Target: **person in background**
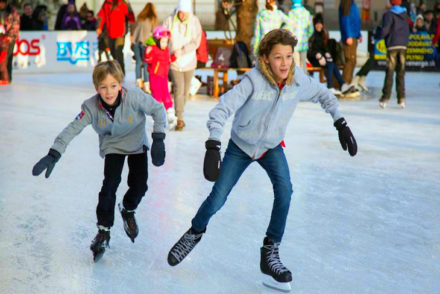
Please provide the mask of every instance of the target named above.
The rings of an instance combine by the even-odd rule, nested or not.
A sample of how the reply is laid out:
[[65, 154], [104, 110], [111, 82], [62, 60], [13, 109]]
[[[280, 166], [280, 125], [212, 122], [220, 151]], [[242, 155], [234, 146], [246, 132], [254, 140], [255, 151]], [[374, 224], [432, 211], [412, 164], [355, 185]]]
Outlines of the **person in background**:
[[109, 244], [110, 238], [110, 230], [114, 223], [114, 214], [117, 189], [121, 181], [121, 175], [126, 157], [128, 165], [128, 189], [118, 206], [122, 217], [125, 231], [133, 243], [139, 232], [135, 216], [135, 211], [147, 191], [148, 167], [148, 158], [149, 142], [146, 132], [146, 115], [151, 116], [154, 122], [152, 135], [151, 156], [152, 163], [156, 166], [162, 166], [165, 160], [165, 148], [164, 141], [167, 122], [164, 107], [149, 95], [137, 89], [127, 89], [122, 86], [124, 75], [118, 62], [113, 60], [100, 63], [93, 70], [93, 83], [97, 93], [82, 103], [80, 112], [72, 122], [68, 124], [56, 138], [47, 155], [40, 159], [34, 166], [32, 170], [33, 176], [39, 176], [44, 170], [47, 179], [51, 174], [55, 165], [59, 160], [71, 141], [85, 128], [90, 124], [99, 136], [99, 152], [104, 161], [104, 177], [96, 211], [98, 232], [90, 247], [92, 251], [95, 262], [101, 258]]
[[298, 40], [298, 44], [295, 49], [294, 56], [295, 64], [302, 68], [307, 73], [306, 63], [306, 59], [308, 48], [308, 40], [313, 33], [313, 25], [311, 15], [309, 11], [302, 5], [302, 0], [293, 0], [292, 3], [293, 3], [291, 11], [288, 13], [289, 25], [289, 29]]
[[181, 131], [185, 127], [185, 123], [183, 119], [185, 103], [188, 98], [192, 80], [197, 63], [196, 51], [200, 44], [202, 31], [199, 19], [192, 12], [192, 0], [179, 0], [176, 8], [174, 12], [164, 20], [163, 24], [171, 33], [171, 43], [170, 45], [171, 53], [176, 56], [176, 61], [171, 64], [171, 69], [175, 93], [174, 98], [177, 120], [176, 130]]
[[130, 4], [123, 0], [106, 0], [103, 4], [97, 15], [97, 27], [96, 32], [99, 39], [105, 25], [107, 31], [110, 51], [113, 58], [119, 62], [125, 75], [125, 67], [123, 50], [125, 42], [125, 35], [127, 31], [126, 26], [126, 22], [128, 19], [130, 35], [133, 36], [133, 32], [135, 20], [134, 14]]
[[68, 4], [75, 4], [75, 0], [68, 0], [68, 2], [64, 4], [62, 4], [58, 10], [55, 23], [54, 29], [57, 30], [62, 30], [62, 27], [61, 29], [63, 19], [66, 13]]
[[389, 101], [391, 94], [393, 83], [394, 72], [396, 71], [396, 81], [397, 101], [400, 108], [405, 108], [405, 74], [406, 50], [409, 39], [409, 28], [407, 22], [407, 18], [406, 9], [400, 6], [402, 0], [391, 0], [392, 8], [385, 12], [383, 16], [381, 27], [378, 31], [378, 38], [384, 38], [387, 50], [387, 65], [383, 89], [382, 90], [382, 96], [379, 101], [379, 105], [381, 108], [385, 108]]
[[33, 14], [33, 18], [35, 22], [36, 26], [36, 30], [42, 30], [47, 31], [48, 29], [47, 7], [46, 5], [38, 5], [34, 10]]
[[15, 42], [19, 35], [20, 25], [20, 17], [16, 8], [10, 4], [9, 5], [7, 0], [0, 0], [0, 68], [0, 85], [8, 85], [12, 80], [12, 69], [13, 51], [15, 44]]
[[361, 20], [358, 7], [353, 0], [341, 0], [339, 7], [339, 22], [341, 35], [341, 39], [343, 43], [343, 47], [345, 59], [345, 62], [343, 72], [343, 77], [345, 81], [349, 84], [352, 82], [353, 74], [356, 64], [356, 60], [358, 40], [362, 42], [361, 29]]
[[[342, 77], [338, 67], [334, 60], [336, 59], [335, 52], [330, 52], [328, 44], [329, 36], [327, 31], [324, 28], [324, 20], [322, 14], [318, 13], [313, 17], [314, 33], [309, 39], [309, 46], [307, 57], [311, 64], [316, 67], [321, 67], [325, 68], [325, 73], [327, 81], [327, 86], [333, 94], [337, 96], [351, 94], [356, 92], [355, 87], [346, 83]], [[341, 87], [341, 91], [335, 89], [333, 78], [335, 77]]]
[[97, 21], [95, 17], [94, 16], [94, 12], [91, 10], [90, 9], [87, 13], [86, 18], [83, 24], [82, 25], [82, 29], [84, 29], [90, 31], [95, 31], [96, 29], [96, 23]]
[[150, 92], [149, 79], [149, 75], [147, 69], [147, 63], [145, 62], [143, 57], [145, 52], [146, 44], [147, 39], [151, 37], [154, 29], [158, 25], [158, 20], [156, 10], [154, 4], [148, 1], [144, 7], [137, 17], [133, 33], [131, 48], [134, 53], [134, 55], [136, 62], [135, 69], [136, 85], [140, 88], [147, 92]]
[[434, 19], [434, 11], [432, 10], [426, 10], [424, 13], [424, 22], [426, 30], [430, 35], [433, 34], [435, 35], [437, 27], [437, 21], [438, 20]]
[[254, 35], [253, 46], [252, 50], [253, 56], [256, 56], [259, 44], [264, 35], [270, 31], [274, 29], [278, 29], [284, 27], [289, 27], [289, 20], [288, 16], [278, 9], [276, 0], [266, 0], [265, 8], [261, 10], [257, 13], [256, 20], [254, 28]]
[[168, 81], [168, 77], [170, 64], [176, 60], [175, 56], [170, 54], [169, 48], [170, 32], [168, 29], [162, 26], [157, 26], [154, 30], [152, 36], [147, 39], [147, 46], [143, 58], [148, 65], [149, 77], [150, 78], [151, 94], [156, 100], [164, 105], [167, 115], [169, 129], [172, 130], [176, 127], [177, 119], [175, 115], [175, 111], [172, 98], [169, 91]]
[[197, 68], [203, 68], [205, 67], [208, 60], [208, 54], [209, 56], [208, 49], [208, 45], [207, 40], [206, 33], [202, 28], [201, 35], [201, 39], [200, 44], [196, 51], [197, 61]]
[[20, 18], [20, 30], [23, 31], [29, 31], [36, 30], [36, 27], [35, 22], [32, 15], [33, 13], [33, 11], [32, 4], [27, 2], [23, 5], [23, 13]]
[[86, 2], [84, 2], [82, 6], [81, 6], [79, 10], [79, 14], [81, 22], [81, 27], [83, 28], [84, 26], [85, 21], [86, 23], [88, 11], [91, 10], [88, 7]]
[[64, 16], [61, 25], [61, 30], [80, 30], [82, 29], [81, 25], [81, 21], [79, 13], [77, 12], [75, 4], [68, 4], [65, 15]]
[[422, 15], [418, 15], [412, 29], [413, 34], [414, 33], [418, 33], [427, 32], [425, 25], [423, 16]]

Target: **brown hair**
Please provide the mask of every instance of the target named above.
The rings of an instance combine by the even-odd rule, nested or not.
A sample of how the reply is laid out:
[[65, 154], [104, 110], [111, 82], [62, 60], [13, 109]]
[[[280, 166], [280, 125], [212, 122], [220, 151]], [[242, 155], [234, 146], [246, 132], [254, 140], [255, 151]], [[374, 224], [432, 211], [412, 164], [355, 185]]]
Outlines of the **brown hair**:
[[95, 88], [98, 88], [99, 84], [110, 74], [111, 75], [120, 83], [122, 83], [124, 78], [124, 74], [120, 65], [118, 61], [114, 60], [110, 60], [110, 61], [101, 62], [94, 67], [93, 74], [93, 81]]
[[154, 4], [150, 2], [147, 2], [142, 11], [138, 14], [137, 19], [137, 21], [143, 21], [147, 19], [149, 19], [152, 23], [154, 28], [156, 26], [158, 22], [157, 17], [157, 15]]
[[258, 56], [260, 57], [264, 56], [268, 56], [275, 45], [280, 44], [285, 45], [289, 45], [292, 47], [292, 51], [294, 51], [294, 47], [296, 46], [298, 41], [292, 34], [292, 33], [287, 30], [283, 29], [274, 29], [266, 34], [263, 38], [259, 45], [258, 50]]
[[349, 16], [350, 14], [350, 9], [353, 2], [353, 0], [341, 0], [342, 11], [342, 15], [345, 16]]

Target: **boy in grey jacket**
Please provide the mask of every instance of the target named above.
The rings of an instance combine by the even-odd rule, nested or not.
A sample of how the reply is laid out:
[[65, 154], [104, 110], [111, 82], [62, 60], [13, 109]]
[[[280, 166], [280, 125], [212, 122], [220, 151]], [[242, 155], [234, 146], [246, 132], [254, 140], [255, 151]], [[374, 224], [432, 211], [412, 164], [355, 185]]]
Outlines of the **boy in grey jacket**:
[[[274, 189], [274, 203], [270, 222], [261, 249], [260, 269], [267, 279], [266, 285], [286, 290], [290, 289], [291, 273], [280, 261], [278, 250], [284, 231], [293, 190], [290, 178], [289, 168], [282, 148], [288, 122], [300, 100], [319, 102], [326, 112], [330, 113], [339, 132], [339, 140], [344, 150], [348, 150], [352, 157], [357, 153], [357, 145], [355, 139], [339, 111], [336, 97], [325, 87], [294, 65], [293, 58], [293, 50], [297, 40], [287, 30], [278, 29], [268, 32], [259, 45], [257, 67], [248, 72], [239, 84], [221, 97], [219, 102], [210, 113], [207, 125], [210, 132], [209, 138], [205, 144], [207, 149], [204, 162], [204, 173], [206, 180], [215, 181], [212, 191], [203, 203], [192, 221], [192, 226], [172, 248], [168, 256], [169, 265], [175, 266], [183, 260], [200, 240], [210, 219], [224, 204], [230, 192], [246, 168], [255, 161], [265, 169], [271, 179]], [[226, 119], [235, 113], [230, 139], [222, 164], [220, 156], [221, 137]]]
[[134, 216], [135, 210], [147, 190], [147, 179], [148, 175], [147, 154], [149, 143], [145, 131], [146, 115], [151, 115], [154, 121], [152, 137], [151, 155], [153, 164], [160, 167], [165, 161], [165, 150], [164, 141], [167, 122], [165, 110], [162, 104], [157, 102], [154, 98], [138, 89], [130, 89], [122, 88], [122, 83], [124, 76], [122, 69], [117, 61], [108, 61], [98, 64], [93, 70], [93, 81], [97, 94], [84, 101], [81, 107], [81, 111], [76, 117], [56, 138], [48, 154], [39, 161], [33, 168], [32, 174], [37, 177], [46, 169], [45, 178], [49, 177], [55, 165], [68, 145], [89, 123], [99, 135], [99, 141], [100, 155], [105, 159], [104, 170], [104, 180], [99, 196], [99, 201], [96, 209], [98, 232], [90, 247], [93, 252], [95, 261], [100, 259], [109, 243], [110, 237], [110, 229], [113, 225], [116, 196], [116, 191], [121, 179], [121, 174], [125, 159], [127, 157], [129, 170], [128, 179], [129, 188], [119, 206], [124, 223], [124, 228], [133, 243], [138, 233], [138, 227]]

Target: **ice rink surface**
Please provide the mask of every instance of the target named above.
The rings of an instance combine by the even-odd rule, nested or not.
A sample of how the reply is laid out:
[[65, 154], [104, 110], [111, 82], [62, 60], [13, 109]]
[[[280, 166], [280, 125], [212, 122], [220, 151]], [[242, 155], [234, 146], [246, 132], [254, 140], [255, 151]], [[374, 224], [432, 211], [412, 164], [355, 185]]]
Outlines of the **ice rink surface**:
[[[278, 293], [262, 286], [259, 265], [259, 252], [269, 219], [273, 199], [272, 188], [268, 177], [258, 164], [251, 165], [233, 190], [225, 206], [212, 219], [202, 240], [192, 253], [179, 266], [171, 267], [166, 262], [167, 252], [189, 226], [196, 211], [210, 191], [212, 184], [203, 179], [202, 169], [208, 112], [217, 101], [201, 95], [187, 102], [185, 117], [187, 125], [183, 132], [169, 132], [166, 139], [166, 164], [159, 168], [149, 165], [149, 189], [136, 213], [141, 232], [133, 245], [123, 230], [121, 218], [117, 210], [109, 248], [98, 263], [93, 263], [89, 244], [97, 232], [95, 210], [103, 176], [103, 161], [98, 154], [98, 137], [90, 126], [74, 139], [48, 179], [31, 176], [32, 167], [48, 150], [57, 134], [78, 114], [82, 101], [94, 94], [90, 74], [48, 74], [43, 75], [16, 75], [12, 85], [0, 87], [0, 293]], [[397, 107], [394, 94], [388, 109], [379, 109], [378, 100], [384, 77], [384, 72], [371, 72], [367, 79], [370, 91], [359, 100], [340, 100], [340, 108], [357, 140], [359, 149], [357, 156], [353, 158], [341, 149], [331, 118], [316, 104], [300, 103], [288, 127], [285, 151], [290, 165], [294, 192], [286, 230], [280, 249], [281, 260], [293, 273], [292, 293], [440, 293], [440, 73], [407, 73], [407, 108], [402, 110]], [[120, 201], [126, 189], [127, 166], [117, 195]], [[223, 137], [223, 152], [229, 138], [231, 117]], [[134, 85], [134, 73], [129, 73], [126, 84]], [[152, 129], [149, 119], [148, 132]]]

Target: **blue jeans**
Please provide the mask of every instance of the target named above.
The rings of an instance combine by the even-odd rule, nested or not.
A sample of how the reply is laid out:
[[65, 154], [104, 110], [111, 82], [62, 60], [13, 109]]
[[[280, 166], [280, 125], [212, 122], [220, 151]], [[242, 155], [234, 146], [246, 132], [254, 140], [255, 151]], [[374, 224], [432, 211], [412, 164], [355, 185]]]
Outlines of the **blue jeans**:
[[[273, 149], [268, 150], [264, 157], [256, 160], [266, 171], [272, 183], [274, 191], [274, 201], [269, 225], [266, 234], [268, 238], [275, 242], [281, 242], [284, 232], [292, 193], [293, 193], [288, 164], [281, 145], [279, 145]], [[223, 160], [220, 176], [214, 185], [210, 194], [202, 204], [192, 222], [192, 229], [198, 232], [204, 231], [210, 219], [225, 203], [230, 192], [246, 168], [254, 161], [238, 147], [235, 143], [230, 140]]]
[[[143, 59], [145, 48], [145, 47], [147, 47], [142, 44], [138, 43], [139, 44], [132, 44], [131, 48], [134, 53], [135, 58], [136, 62], [135, 69], [135, 73], [136, 79], [142, 79], [144, 80], [142, 81], [148, 82], [149, 78], [149, 75], [147, 69], [147, 63], [144, 62]], [[142, 78], [141, 71], [141, 67], [143, 67], [143, 78]]]
[[327, 62], [325, 68], [326, 68], [327, 86], [329, 88], [334, 88], [333, 78], [333, 74], [334, 75], [341, 87], [345, 83], [344, 79], [343, 79], [338, 67], [334, 62]]

